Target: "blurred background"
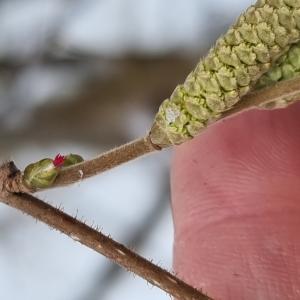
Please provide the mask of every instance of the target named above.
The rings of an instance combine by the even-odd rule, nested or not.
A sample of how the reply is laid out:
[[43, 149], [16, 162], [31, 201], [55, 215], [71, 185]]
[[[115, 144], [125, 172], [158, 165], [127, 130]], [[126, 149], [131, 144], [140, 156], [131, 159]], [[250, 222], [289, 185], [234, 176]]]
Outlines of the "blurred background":
[[[0, 160], [14, 159], [20, 169], [32, 162], [47, 157], [53, 158], [57, 154], [79, 153], [86, 158], [90, 158], [110, 148], [143, 135], [150, 128], [153, 117], [161, 101], [170, 95], [175, 86], [184, 79], [200, 57], [205, 54], [217, 38], [252, 1], [245, 0], [44, 0], [1, 0], [0, 7]], [[0, 299], [13, 300], [71, 300], [170, 299], [165, 293], [115, 266], [106, 259], [17, 211], [0, 205]], [[169, 184], [169, 171], [170, 151], [164, 152], [135, 161], [68, 188], [39, 193], [40, 198], [56, 206], [61, 205], [65, 211], [101, 228], [104, 233], [133, 248], [139, 253], [167, 269], [172, 270], [172, 254], [173, 232], [170, 203]]]

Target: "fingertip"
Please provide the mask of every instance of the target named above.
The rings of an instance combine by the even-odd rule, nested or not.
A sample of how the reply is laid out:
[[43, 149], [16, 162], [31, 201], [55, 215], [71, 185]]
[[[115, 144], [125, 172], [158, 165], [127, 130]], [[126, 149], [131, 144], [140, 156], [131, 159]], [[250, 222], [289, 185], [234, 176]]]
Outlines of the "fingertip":
[[260, 111], [250, 112], [211, 127], [196, 139], [176, 148], [172, 164], [172, 200], [175, 229], [174, 266], [181, 277], [199, 288], [203, 288], [211, 296], [222, 299], [300, 299], [300, 259], [296, 253], [300, 253], [300, 191], [299, 187], [300, 177], [300, 137], [299, 133], [300, 123], [299, 119], [300, 105], [281, 111], [266, 112]]

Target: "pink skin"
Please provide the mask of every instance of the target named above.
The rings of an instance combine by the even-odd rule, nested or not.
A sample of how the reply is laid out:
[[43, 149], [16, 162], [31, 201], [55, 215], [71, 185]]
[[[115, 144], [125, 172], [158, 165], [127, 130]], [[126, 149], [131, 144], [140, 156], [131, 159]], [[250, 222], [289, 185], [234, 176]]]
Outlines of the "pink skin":
[[174, 267], [177, 274], [195, 287], [200, 288], [214, 299], [251, 300], [279, 300], [300, 299], [300, 103], [283, 110], [271, 111], [251, 111], [218, 123], [193, 140], [176, 148], [172, 172], [172, 198], [175, 227]]

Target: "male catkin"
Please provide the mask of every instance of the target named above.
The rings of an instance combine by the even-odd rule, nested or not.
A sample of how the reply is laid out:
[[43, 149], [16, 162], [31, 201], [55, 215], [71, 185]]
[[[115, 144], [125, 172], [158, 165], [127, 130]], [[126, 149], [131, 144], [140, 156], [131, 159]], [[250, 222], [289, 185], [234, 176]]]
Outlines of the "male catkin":
[[231, 108], [251, 89], [262, 75], [269, 70], [276, 60], [287, 52], [293, 44], [299, 41], [300, 35], [300, 0], [259, 0], [245, 12], [229, 30], [226, 34], [217, 40], [215, 47], [211, 49], [209, 53], [188, 76], [184, 84], [177, 86], [171, 97], [163, 102], [159, 109], [150, 133], [151, 142], [161, 147], [165, 147], [176, 144], [180, 144], [196, 135], [211, 122], [219, 118], [221, 113]]

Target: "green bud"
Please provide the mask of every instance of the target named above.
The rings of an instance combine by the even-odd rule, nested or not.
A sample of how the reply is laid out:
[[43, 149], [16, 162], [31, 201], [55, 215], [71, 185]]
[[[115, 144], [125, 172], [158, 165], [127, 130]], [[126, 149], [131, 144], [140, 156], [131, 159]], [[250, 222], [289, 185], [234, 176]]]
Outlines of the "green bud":
[[64, 157], [64, 161], [62, 165], [62, 167], [66, 167], [77, 164], [84, 161], [84, 160], [80, 155], [74, 154], [70, 154]]
[[53, 163], [52, 159], [47, 158], [39, 161], [35, 163], [29, 165], [25, 168], [23, 178], [24, 183], [30, 188], [38, 189], [47, 188], [51, 186], [54, 182], [59, 172], [58, 170]]

